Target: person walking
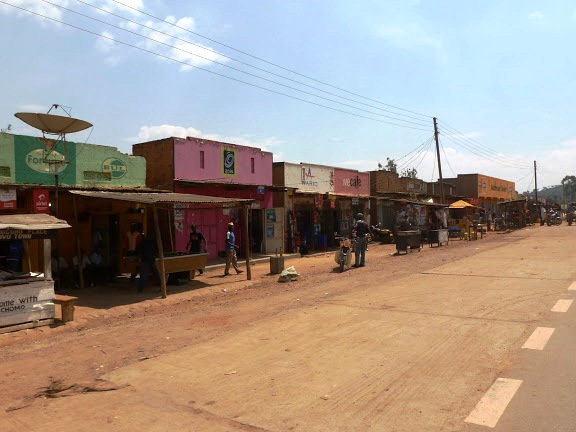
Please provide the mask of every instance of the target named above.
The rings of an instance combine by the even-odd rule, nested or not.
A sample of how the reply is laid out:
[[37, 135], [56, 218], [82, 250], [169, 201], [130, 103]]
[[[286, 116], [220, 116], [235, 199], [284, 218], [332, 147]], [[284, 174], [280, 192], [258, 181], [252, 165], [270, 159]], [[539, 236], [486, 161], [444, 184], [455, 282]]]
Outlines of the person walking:
[[[187, 249], [189, 252], [189, 254], [199, 254], [203, 252], [206, 253], [207, 251], [207, 245], [206, 240], [202, 233], [198, 231], [196, 225], [192, 224], [191, 227], [191, 231], [189, 237], [189, 241], [187, 245]], [[199, 274], [203, 275], [204, 271], [203, 269], [199, 269]], [[204, 244], [204, 248], [202, 248], [202, 241]]]
[[231, 265], [233, 266], [237, 274], [244, 272], [238, 267], [237, 261], [237, 257], [236, 252], [237, 245], [235, 243], [234, 225], [231, 221], [228, 224], [228, 230], [226, 234], [226, 263], [224, 276], [230, 275], [229, 270]]
[[355, 263], [352, 267], [365, 267], [365, 258], [367, 246], [367, 235], [370, 229], [368, 223], [364, 219], [364, 215], [361, 213], [357, 213], [357, 220], [354, 226], [353, 231], [355, 232], [357, 239], [355, 247]]

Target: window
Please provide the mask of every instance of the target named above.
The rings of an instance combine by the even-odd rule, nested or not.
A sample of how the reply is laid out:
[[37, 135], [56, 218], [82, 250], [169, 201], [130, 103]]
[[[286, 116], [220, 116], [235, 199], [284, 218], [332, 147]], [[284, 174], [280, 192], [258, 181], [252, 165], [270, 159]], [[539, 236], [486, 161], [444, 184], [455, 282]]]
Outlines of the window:
[[255, 173], [255, 159], [253, 158], [251, 158], [251, 173]]
[[200, 168], [203, 169], [205, 168], [205, 162], [204, 151], [200, 151]]

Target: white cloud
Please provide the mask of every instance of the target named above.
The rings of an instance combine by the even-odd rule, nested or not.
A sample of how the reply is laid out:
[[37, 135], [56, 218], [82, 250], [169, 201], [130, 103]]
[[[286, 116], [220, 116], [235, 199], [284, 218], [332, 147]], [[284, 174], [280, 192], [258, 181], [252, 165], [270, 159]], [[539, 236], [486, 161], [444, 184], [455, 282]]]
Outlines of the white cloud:
[[42, 113], [46, 113], [50, 108], [49, 106], [38, 104], [26, 104], [19, 106], [19, 108], [18, 108], [20, 112], [29, 112]]
[[[63, 9], [53, 5], [35, 0], [11, 0], [10, 2], [11, 6], [4, 4], [0, 4], [0, 14], [10, 15], [15, 14], [21, 16], [34, 17], [41, 20], [42, 22], [47, 24], [51, 23], [58, 24], [53, 21], [47, 20], [39, 15], [58, 20], [62, 20], [63, 13]], [[52, 3], [62, 6], [67, 7], [69, 3], [69, 0], [52, 0]], [[31, 14], [23, 10], [34, 12], [36, 14]]]
[[102, 37], [98, 38], [95, 43], [95, 47], [100, 53], [107, 54], [111, 52], [114, 46], [114, 41], [115, 39], [113, 34], [108, 31], [103, 31], [101, 34]]
[[529, 18], [533, 20], [537, 20], [539, 21], [544, 19], [544, 14], [540, 11], [534, 11], [529, 14]]
[[386, 40], [389, 44], [402, 49], [414, 50], [424, 48], [433, 50], [441, 61], [446, 61], [447, 55], [442, 40], [431, 35], [430, 35], [422, 29], [416, 26], [407, 27], [393, 26], [388, 27], [382, 27], [377, 30], [377, 35]]
[[[203, 138], [209, 140], [224, 142], [252, 147], [256, 147], [266, 151], [271, 151], [271, 149], [282, 144], [284, 142], [274, 137], [259, 138], [252, 135], [228, 136], [212, 133], [206, 133], [192, 127], [186, 127], [171, 125], [160, 125], [158, 126], [142, 126], [139, 131], [137, 137], [133, 137], [125, 139], [126, 142], [134, 143], [151, 141], [171, 137], [176, 137], [183, 138], [190, 137]], [[275, 159], [284, 157], [282, 152], [274, 154]]]

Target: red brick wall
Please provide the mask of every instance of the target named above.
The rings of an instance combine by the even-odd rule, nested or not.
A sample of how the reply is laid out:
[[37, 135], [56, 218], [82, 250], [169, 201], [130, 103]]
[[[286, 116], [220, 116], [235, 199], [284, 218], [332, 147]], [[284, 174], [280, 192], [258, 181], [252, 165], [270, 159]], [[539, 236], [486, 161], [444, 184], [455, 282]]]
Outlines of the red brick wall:
[[174, 175], [174, 138], [165, 138], [165, 139], [143, 143], [133, 145], [132, 155], [143, 156], [146, 160], [146, 186], [152, 188], [174, 191], [173, 181]]

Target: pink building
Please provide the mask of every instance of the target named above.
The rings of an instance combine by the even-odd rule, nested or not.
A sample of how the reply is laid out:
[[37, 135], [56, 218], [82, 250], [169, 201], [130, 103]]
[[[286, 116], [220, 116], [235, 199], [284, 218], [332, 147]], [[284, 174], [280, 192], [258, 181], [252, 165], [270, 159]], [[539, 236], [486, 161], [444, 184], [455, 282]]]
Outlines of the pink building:
[[[147, 185], [154, 188], [167, 189], [176, 192], [222, 197], [255, 199], [257, 203], [252, 206], [250, 225], [252, 252], [262, 252], [265, 248], [264, 211], [272, 207], [272, 153], [263, 151], [258, 148], [197, 138], [189, 137], [185, 139], [171, 138], [133, 145], [133, 154], [147, 157]], [[186, 250], [191, 225], [195, 224], [206, 238], [211, 259], [215, 257], [225, 249], [225, 234], [228, 222], [243, 224], [241, 212], [239, 208], [205, 208], [185, 209], [174, 213], [175, 250], [182, 252]], [[242, 245], [247, 240], [242, 238], [240, 230], [236, 229], [238, 243]]]
[[351, 170], [338, 168], [334, 168], [334, 193], [355, 197], [353, 196], [362, 197], [370, 197], [370, 174], [367, 172], [360, 172], [355, 170]]

